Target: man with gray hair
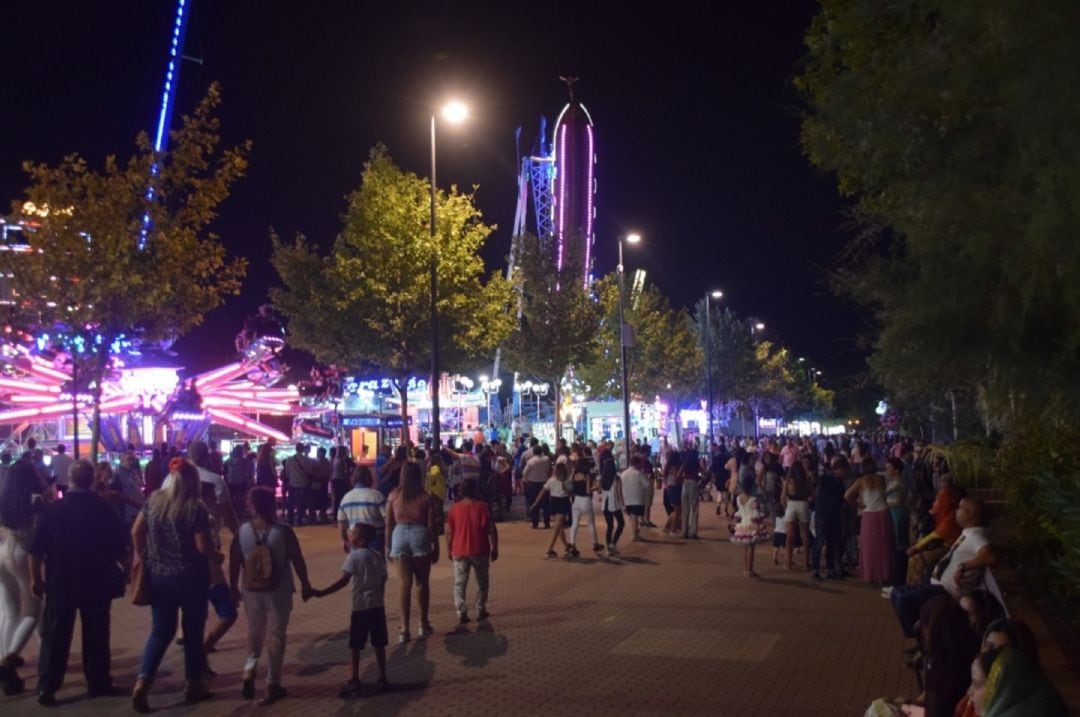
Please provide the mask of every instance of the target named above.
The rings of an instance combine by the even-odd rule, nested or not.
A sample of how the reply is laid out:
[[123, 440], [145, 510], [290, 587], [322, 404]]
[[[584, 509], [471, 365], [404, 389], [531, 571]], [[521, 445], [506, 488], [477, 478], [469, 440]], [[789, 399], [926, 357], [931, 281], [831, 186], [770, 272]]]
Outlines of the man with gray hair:
[[110, 612], [112, 599], [123, 596], [130, 569], [127, 536], [120, 518], [109, 504], [93, 490], [94, 467], [88, 460], [73, 462], [69, 472], [71, 490], [45, 510], [31, 548], [31, 588], [35, 595], [45, 595], [39, 662], [38, 702], [46, 706], [54, 705], [66, 671], [77, 610], [82, 623], [82, 660], [90, 697], [116, 694], [110, 666]]

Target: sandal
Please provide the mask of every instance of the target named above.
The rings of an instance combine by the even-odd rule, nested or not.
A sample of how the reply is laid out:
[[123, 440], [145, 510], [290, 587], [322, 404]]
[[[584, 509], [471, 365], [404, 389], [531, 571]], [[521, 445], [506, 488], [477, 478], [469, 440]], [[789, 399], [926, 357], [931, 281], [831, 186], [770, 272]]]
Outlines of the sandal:
[[411, 641], [411, 635], [409, 631], [403, 628], [399, 628], [399, 644], [403, 644], [407, 643]]

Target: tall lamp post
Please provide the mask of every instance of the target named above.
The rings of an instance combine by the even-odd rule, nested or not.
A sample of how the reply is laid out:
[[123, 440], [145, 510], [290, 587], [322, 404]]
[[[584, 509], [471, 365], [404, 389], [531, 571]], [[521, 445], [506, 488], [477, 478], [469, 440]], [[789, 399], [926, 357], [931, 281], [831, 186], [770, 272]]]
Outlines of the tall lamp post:
[[[625, 460], [624, 467], [629, 467], [631, 454], [631, 443], [632, 435], [630, 423], [630, 404], [628, 384], [627, 343], [629, 328], [625, 321], [625, 275], [623, 257], [623, 247], [624, 239], [620, 236], [618, 248], [619, 308], [620, 338], [620, 358], [622, 378], [622, 389], [624, 432], [624, 450]], [[625, 236], [625, 243], [636, 244], [642, 240], [640, 234], [632, 233]]]
[[[432, 446], [437, 450], [440, 445], [440, 419], [439, 392], [441, 376], [439, 354], [439, 330], [437, 304], [438, 296], [437, 280], [438, 274], [438, 254], [436, 242], [437, 229], [436, 210], [436, 115], [432, 113], [430, 125], [431, 158], [430, 197], [430, 226], [431, 246], [430, 269], [430, 317], [431, 339], [431, 376], [432, 404], [431, 412]], [[468, 116], [468, 109], [462, 102], [452, 101], [443, 106], [441, 114], [444, 120], [451, 124], [461, 124]]]
[[[721, 299], [723, 295], [722, 291], [715, 290], [705, 295], [705, 327], [704, 336], [706, 347], [706, 372], [707, 394], [707, 441], [711, 442], [713, 438], [713, 395], [711, 348], [711, 328], [710, 309], [711, 299]], [[705, 449], [708, 450], [708, 444]]]
[[754, 337], [755, 333], [763, 331], [767, 326], [762, 322], [758, 321], [758, 322], [751, 323], [750, 330], [751, 336]]
[[498, 393], [502, 383], [500, 378], [490, 379], [485, 375], [480, 375], [480, 386], [485, 395], [485, 401], [489, 424], [493, 424], [490, 398], [492, 393]]

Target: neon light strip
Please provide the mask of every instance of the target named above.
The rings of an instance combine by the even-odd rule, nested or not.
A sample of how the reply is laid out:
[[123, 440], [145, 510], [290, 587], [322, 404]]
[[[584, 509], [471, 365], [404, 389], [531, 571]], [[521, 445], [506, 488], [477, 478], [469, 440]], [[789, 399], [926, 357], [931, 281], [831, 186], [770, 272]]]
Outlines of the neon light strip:
[[[4, 423], [13, 422], [21, 419], [38, 417], [42, 416], [62, 414], [71, 411], [71, 405], [64, 403], [58, 403], [48, 406], [4, 411], [0, 411], [0, 423]], [[85, 411], [86, 407], [85, 404], [80, 404], [79, 411]]]
[[586, 125], [588, 144], [588, 151], [586, 157], [587, 168], [585, 189], [586, 193], [586, 217], [585, 248], [584, 283], [587, 289], [590, 280], [592, 236], [593, 228], [593, 176], [594, 146], [593, 129], [591, 122]]
[[250, 400], [244, 400], [226, 397], [214, 396], [203, 397], [203, 403], [204, 407], [217, 407], [239, 409], [254, 411], [289, 413], [293, 412], [293, 406], [287, 403]]
[[57, 401], [58, 395], [22, 395], [16, 394], [7, 398], [5, 402], [16, 404], [27, 404], [48, 405]]
[[28, 366], [17, 366], [31, 374], [43, 379], [54, 381], [65, 382], [71, 380], [71, 376], [55, 369], [36, 359], [32, 359]]
[[284, 443], [290, 442], [290, 438], [283, 433], [257, 422], [246, 419], [231, 412], [210, 408], [206, 412], [218, 422], [258, 436], [272, 437]]
[[53, 385], [45, 385], [32, 382], [6, 378], [0, 378], [0, 388], [32, 392], [37, 392], [55, 395], [59, 394], [60, 390], [59, 386]]
[[[558, 250], [557, 267], [560, 271], [563, 265], [564, 249], [565, 215], [566, 204], [565, 200], [567, 180], [569, 174], [565, 149], [567, 127], [563, 124], [560, 128], [559, 151], [559, 156], [556, 160], [556, 181], [559, 187], [559, 213], [558, 236]], [[562, 163], [560, 166], [560, 158]]]
[[195, 386], [199, 388], [213, 384], [218, 384], [231, 379], [247, 371], [247, 365], [236, 362], [219, 369], [200, 375], [195, 378]]

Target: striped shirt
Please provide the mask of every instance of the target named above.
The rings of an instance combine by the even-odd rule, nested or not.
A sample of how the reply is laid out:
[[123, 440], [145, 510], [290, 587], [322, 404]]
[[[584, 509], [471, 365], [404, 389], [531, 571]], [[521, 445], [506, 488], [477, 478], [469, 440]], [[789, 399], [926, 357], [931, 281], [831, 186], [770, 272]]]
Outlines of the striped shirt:
[[347, 523], [350, 528], [358, 523], [363, 523], [371, 525], [377, 530], [382, 530], [385, 525], [385, 513], [386, 497], [380, 492], [372, 488], [357, 486], [345, 494], [339, 507], [337, 519], [339, 523]]

